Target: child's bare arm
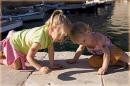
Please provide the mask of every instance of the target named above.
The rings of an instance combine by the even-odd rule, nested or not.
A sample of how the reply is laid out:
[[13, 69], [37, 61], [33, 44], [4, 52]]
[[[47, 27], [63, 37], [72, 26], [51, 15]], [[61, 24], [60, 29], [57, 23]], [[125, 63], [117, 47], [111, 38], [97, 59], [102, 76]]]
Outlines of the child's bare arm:
[[73, 59], [67, 60], [67, 63], [72, 64], [77, 62], [83, 51], [85, 47], [83, 45], [79, 45], [78, 49], [76, 51], [75, 55]]
[[75, 54], [74, 59], [78, 60], [82, 53], [85, 47], [83, 45], [79, 45], [78, 49], [77, 49]]
[[48, 48], [48, 53], [50, 66], [51, 69], [59, 69], [63, 68], [63, 66], [59, 64], [54, 64], [54, 48], [52, 43]]
[[27, 57], [26, 57], [28, 62], [35, 68], [38, 70], [40, 70], [41, 66], [41, 65], [38, 64], [34, 59], [34, 57], [36, 53], [40, 47], [40, 44], [38, 43], [33, 43], [31, 47], [28, 52]]
[[105, 74], [105, 73], [107, 70], [110, 60], [110, 50], [108, 46], [106, 46], [106, 38], [103, 34], [99, 33], [97, 33], [95, 37], [96, 37], [97, 44], [101, 49], [104, 53], [103, 58], [103, 63], [101, 68], [99, 69], [97, 74], [102, 75], [100, 74]]
[[48, 48], [48, 53], [49, 61], [51, 68], [54, 64], [54, 48], [52, 43]]
[[104, 50], [103, 60], [103, 64], [102, 67], [107, 68], [108, 68], [109, 63], [110, 59], [110, 51], [108, 47], [105, 47]]
[[108, 47], [107, 46], [103, 46], [102, 50], [103, 50], [104, 53], [103, 58], [103, 62], [102, 66], [98, 71], [99, 76], [100, 75], [105, 74], [105, 73], [107, 70], [110, 60], [110, 51]]

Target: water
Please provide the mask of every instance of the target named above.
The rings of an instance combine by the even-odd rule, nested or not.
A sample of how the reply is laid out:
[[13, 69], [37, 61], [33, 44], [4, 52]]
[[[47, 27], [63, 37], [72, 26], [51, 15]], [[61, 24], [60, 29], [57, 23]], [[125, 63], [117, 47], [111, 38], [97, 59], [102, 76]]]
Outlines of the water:
[[[74, 22], [79, 21], [83, 21], [89, 24], [93, 29], [93, 31], [101, 32], [102, 33], [106, 35], [112, 40], [113, 44], [114, 44], [121, 48], [125, 51], [128, 51], [128, 40], [129, 42], [128, 37], [128, 4], [127, 0], [116, 0], [114, 4], [112, 5], [111, 5], [100, 7], [97, 8], [97, 12], [96, 14], [94, 13], [85, 13], [85, 12], [81, 14], [82, 13], [75, 14], [71, 14], [67, 16], [72, 20], [70, 21]], [[78, 47], [76, 46], [74, 46], [68, 42], [66, 46], [64, 44], [64, 46], [69, 48], [66, 50], [72, 50], [70, 49], [74, 50]], [[61, 47], [63, 47], [62, 45]]]
[[76, 21], [83, 21], [87, 23], [92, 27], [94, 31], [97, 31], [103, 33], [108, 36], [109, 36], [113, 43], [118, 46], [124, 50], [128, 51], [128, 3], [124, 0], [119, 0], [118, 2], [117, 0], [113, 6], [109, 6], [101, 7], [97, 9], [97, 13], [96, 15], [92, 14], [91, 15], [86, 13], [82, 14], [78, 15], [80, 16], [75, 15], [71, 15], [71, 20]]
[[[126, 51], [128, 51], [128, 4], [127, 0], [116, 0], [114, 4], [112, 5], [102, 6], [97, 8], [96, 12], [92, 13], [94, 12], [89, 13], [85, 11], [81, 13], [82, 12], [78, 12], [78, 11], [72, 14], [68, 13], [66, 13], [67, 17], [73, 22], [79, 21], [83, 21], [89, 24], [93, 29], [93, 31], [101, 32], [102, 33], [106, 35], [111, 39], [113, 43], [121, 48]], [[79, 45], [74, 44], [68, 39], [66, 38], [64, 42], [60, 43], [55, 43], [55, 50], [62, 51], [66, 50], [69, 51], [75, 51], [78, 46]], [[38, 21], [26, 22], [24, 23], [23, 28], [31, 28], [33, 27], [42, 25], [50, 15], [49, 15], [43, 20]]]

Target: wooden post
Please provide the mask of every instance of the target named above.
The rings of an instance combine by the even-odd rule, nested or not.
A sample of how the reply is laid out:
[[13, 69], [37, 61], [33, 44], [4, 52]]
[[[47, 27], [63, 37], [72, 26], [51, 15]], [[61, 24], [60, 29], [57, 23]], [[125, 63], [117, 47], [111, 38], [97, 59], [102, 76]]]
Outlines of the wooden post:
[[[130, 52], [130, 7], [129, 9], [130, 5], [130, 0], [127, 1], [128, 5], [128, 37], [129, 35], [128, 40], [128, 47], [129, 51], [127, 52]], [[129, 72], [130, 72], [130, 65], [129, 67]], [[129, 73], [129, 77], [130, 77], [130, 73]], [[129, 57], [129, 59], [130, 59], [130, 58]], [[130, 82], [129, 81], [129, 83], [130, 83]], [[130, 79], [130, 78], [129, 78], [129, 79]]]
[[129, 38], [128, 36], [129, 39], [128, 41], [129, 43], [128, 42], [129, 46], [128, 44], [129, 50], [130, 53], [130, 7], [129, 9], [130, 5], [130, 0], [128, 0], [127, 4], [128, 2], [128, 28]]

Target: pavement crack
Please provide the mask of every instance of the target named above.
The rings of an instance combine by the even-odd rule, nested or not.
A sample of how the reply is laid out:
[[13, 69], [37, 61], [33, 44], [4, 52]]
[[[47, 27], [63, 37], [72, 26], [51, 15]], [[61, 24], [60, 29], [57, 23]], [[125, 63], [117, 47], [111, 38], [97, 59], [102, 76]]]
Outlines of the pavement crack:
[[104, 81], [102, 75], [101, 76], [101, 80], [102, 86], [106, 86], [104, 84]]
[[31, 71], [25, 80], [19, 85], [17, 86], [25, 86], [25, 83], [30, 76], [32, 75], [33, 71]]

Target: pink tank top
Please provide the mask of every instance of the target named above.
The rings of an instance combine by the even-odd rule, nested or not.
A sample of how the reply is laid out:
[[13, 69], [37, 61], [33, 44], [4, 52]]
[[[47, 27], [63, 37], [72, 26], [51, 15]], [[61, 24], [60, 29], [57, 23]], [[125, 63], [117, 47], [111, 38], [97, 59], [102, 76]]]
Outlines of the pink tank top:
[[[87, 48], [87, 50], [91, 53], [95, 55], [102, 55], [103, 53], [103, 52], [99, 46], [94, 47], [96, 48]], [[103, 36], [105, 39], [105, 46], [111, 47], [112, 45], [112, 43], [110, 39], [105, 36]], [[91, 33], [93, 34], [97, 33], [95, 32]]]

